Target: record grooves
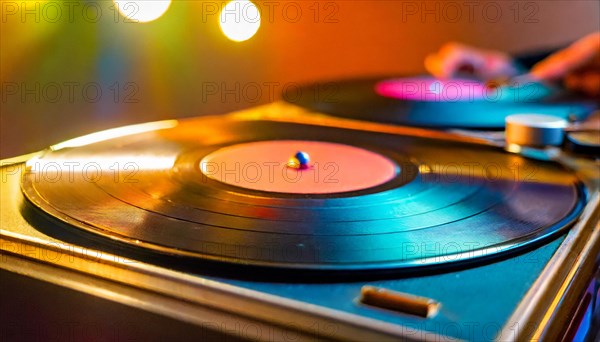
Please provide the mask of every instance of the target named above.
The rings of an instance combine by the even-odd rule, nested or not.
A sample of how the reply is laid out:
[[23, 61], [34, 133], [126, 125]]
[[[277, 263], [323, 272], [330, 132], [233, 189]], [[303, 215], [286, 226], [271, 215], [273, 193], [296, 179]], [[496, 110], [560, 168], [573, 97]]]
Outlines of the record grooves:
[[[134, 134], [52, 151], [29, 161], [22, 185], [25, 195], [35, 206], [74, 227], [148, 251], [235, 264], [288, 269], [353, 271], [407, 269], [498, 257], [512, 250], [535, 244], [564, 230], [579, 213], [585, 201], [578, 179], [557, 164], [531, 161], [517, 156], [481, 147], [400, 135], [388, 135], [334, 128], [266, 121], [248, 121], [231, 118], [200, 118], [181, 121], [176, 127]], [[254, 160], [258, 166], [270, 161], [276, 171], [315, 176], [319, 155], [340, 167], [335, 175], [343, 185], [350, 180], [365, 187], [347, 191], [318, 193], [307, 183], [282, 184], [286, 190], [298, 184], [298, 193], [267, 191], [236, 184], [235, 177], [245, 177], [243, 166]], [[237, 169], [225, 165], [233, 177], [227, 182], [208, 177], [200, 162], [217, 151], [233, 152], [226, 157], [244, 161]], [[365, 156], [398, 166], [395, 174], [385, 174], [381, 184], [366, 183], [358, 165]], [[297, 144], [316, 157], [311, 170], [290, 170], [286, 164], [286, 149]], [[76, 165], [68, 176], [57, 177], [50, 165], [67, 165]], [[350, 157], [328, 152], [355, 151], [361, 158]], [[242, 155], [227, 149], [231, 146], [242, 146]], [[325, 186], [318, 173], [317, 186]], [[272, 189], [273, 183], [266, 182], [262, 186]]]

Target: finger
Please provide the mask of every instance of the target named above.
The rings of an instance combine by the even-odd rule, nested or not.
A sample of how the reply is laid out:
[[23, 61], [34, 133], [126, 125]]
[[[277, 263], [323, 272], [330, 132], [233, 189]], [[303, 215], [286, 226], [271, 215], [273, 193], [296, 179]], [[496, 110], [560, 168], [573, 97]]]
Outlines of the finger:
[[425, 60], [425, 66], [428, 72], [437, 78], [443, 79], [447, 79], [453, 77], [456, 73], [465, 63], [455, 57], [447, 58], [449, 57], [441, 57], [437, 54], [427, 56]]
[[439, 78], [450, 78], [456, 74], [460, 69], [466, 65], [472, 66], [474, 70], [480, 69], [484, 63], [484, 59], [478, 51], [458, 43], [448, 43], [441, 48], [438, 53], [430, 55], [425, 58], [425, 67], [431, 74]]
[[565, 79], [565, 86], [569, 89], [583, 92], [591, 96], [600, 96], [600, 72], [588, 72], [580, 74], [574, 74], [568, 75]]
[[568, 73], [590, 62], [600, 54], [600, 32], [596, 32], [585, 37], [579, 40], [568, 47], [555, 53], [533, 66], [530, 73], [534, 78], [541, 80], [554, 80], [563, 77]]
[[485, 57], [482, 51], [459, 44], [454, 44], [449, 48], [441, 51], [440, 61], [441, 65], [440, 67], [448, 78], [455, 76], [462, 70], [466, 68], [472, 70], [477, 76], [485, 68]]
[[518, 71], [511, 59], [507, 54], [495, 51], [486, 50], [475, 48], [458, 43], [448, 43], [441, 48], [438, 53], [430, 55], [425, 58], [425, 68], [433, 75], [439, 78], [451, 78], [466, 69], [478, 77], [485, 80], [503, 77], [508, 77], [516, 75]]
[[425, 66], [428, 71], [435, 77], [443, 79], [452, 77], [457, 70], [461, 66], [457, 65], [459, 61], [455, 55], [455, 53], [443, 53], [439, 53], [430, 55], [425, 58]]
[[438, 54], [431, 54], [425, 57], [424, 63], [426, 70], [432, 75], [437, 78], [444, 78], [445, 76], [443, 70], [442, 72], [441, 63], [437, 55]]

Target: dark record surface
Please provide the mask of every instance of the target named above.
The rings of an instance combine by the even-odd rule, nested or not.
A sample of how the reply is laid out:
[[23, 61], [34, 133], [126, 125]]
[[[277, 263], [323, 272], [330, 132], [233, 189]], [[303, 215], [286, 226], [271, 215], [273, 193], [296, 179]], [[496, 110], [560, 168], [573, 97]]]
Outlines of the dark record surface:
[[[455, 144], [406, 136], [396, 136], [323, 127], [262, 121], [239, 121], [231, 118], [217, 117], [180, 121], [177, 126], [87, 143], [83, 140], [29, 161], [22, 185], [24, 193], [36, 206], [77, 229], [83, 229], [104, 237], [156, 252], [238, 264], [295, 269], [328, 270], [356, 270], [410, 268], [492, 257], [539, 242], [560, 232], [577, 216], [584, 202], [581, 188], [573, 175], [555, 164], [536, 162], [485, 147]], [[242, 188], [203, 177], [198, 164], [203, 157], [222, 147], [248, 142], [271, 140], [300, 140], [323, 141], [353, 145], [383, 155], [396, 163], [401, 171], [390, 181], [373, 187], [355, 191], [329, 194], [305, 194], [273, 193]]]
[[536, 83], [515, 84], [494, 89], [488, 88], [478, 81], [465, 79], [441, 81], [427, 76], [389, 77], [381, 77], [341, 80], [311, 84], [300, 87], [288, 87], [282, 97], [286, 101], [311, 110], [345, 118], [411, 126], [439, 128], [504, 129], [504, 118], [511, 114], [533, 113], [553, 115], [565, 118], [573, 117], [583, 118], [596, 108], [598, 104], [579, 95], [566, 93], [558, 87]]

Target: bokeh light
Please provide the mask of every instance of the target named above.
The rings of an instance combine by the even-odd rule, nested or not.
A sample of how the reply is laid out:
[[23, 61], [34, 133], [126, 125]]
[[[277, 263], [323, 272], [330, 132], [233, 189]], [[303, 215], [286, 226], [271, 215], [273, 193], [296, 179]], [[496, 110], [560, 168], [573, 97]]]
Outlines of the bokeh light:
[[256, 34], [260, 26], [261, 19], [260, 12], [256, 5], [250, 1], [246, 0], [235, 0], [230, 2], [221, 10], [220, 19], [220, 24], [222, 32], [230, 39], [239, 42], [248, 40]]
[[125, 17], [133, 21], [144, 22], [149, 22], [155, 20], [165, 13], [171, 4], [171, 0], [113, 0], [119, 12]]

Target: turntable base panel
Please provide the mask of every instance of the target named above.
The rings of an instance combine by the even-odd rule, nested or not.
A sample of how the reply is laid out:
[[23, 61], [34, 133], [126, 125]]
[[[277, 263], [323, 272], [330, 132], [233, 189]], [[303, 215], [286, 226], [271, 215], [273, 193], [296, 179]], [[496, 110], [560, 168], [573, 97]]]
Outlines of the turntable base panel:
[[[494, 336], [503, 326], [562, 241], [563, 237], [559, 238], [533, 251], [502, 261], [454, 272], [413, 277], [402, 279], [369, 281], [316, 283], [249, 281], [194, 274], [194, 278], [216, 281], [235, 293], [245, 288], [256, 291], [257, 294], [273, 295], [320, 307], [327, 308], [417, 330], [414, 337], [418, 338], [427, 332], [470, 340], [492, 340]], [[367, 284], [416, 295], [432, 298], [442, 303], [442, 308], [438, 316], [425, 320], [380, 309], [363, 306], [355, 303], [362, 286]], [[40, 232], [33, 227], [19, 214], [25, 201], [19, 188], [19, 173], [9, 175], [4, 166], [3, 173], [7, 180], [1, 188], [2, 198], [12, 198], [14, 201], [1, 201], [2, 230], [35, 238], [48, 245], [65, 245], [64, 241], [57, 240]], [[320, 330], [323, 334], [335, 334], [337, 330], [345, 327], [323, 322], [323, 326], [313, 327]], [[88, 275], [105, 277], [102, 264], [94, 263]], [[170, 270], [176, 269], [176, 265], [159, 265], [159, 269]], [[114, 260], [126, 260], [121, 256], [113, 256]], [[130, 267], [135, 264], [124, 262], [123, 267]], [[111, 255], [105, 252], [97, 252], [109, 258]], [[175, 272], [183, 278], [187, 275], [182, 272]], [[4, 246], [8, 251], [12, 246]], [[75, 252], [82, 249], [74, 247]], [[26, 253], [37, 253], [33, 250]], [[95, 253], [88, 249], [87, 253]]]

